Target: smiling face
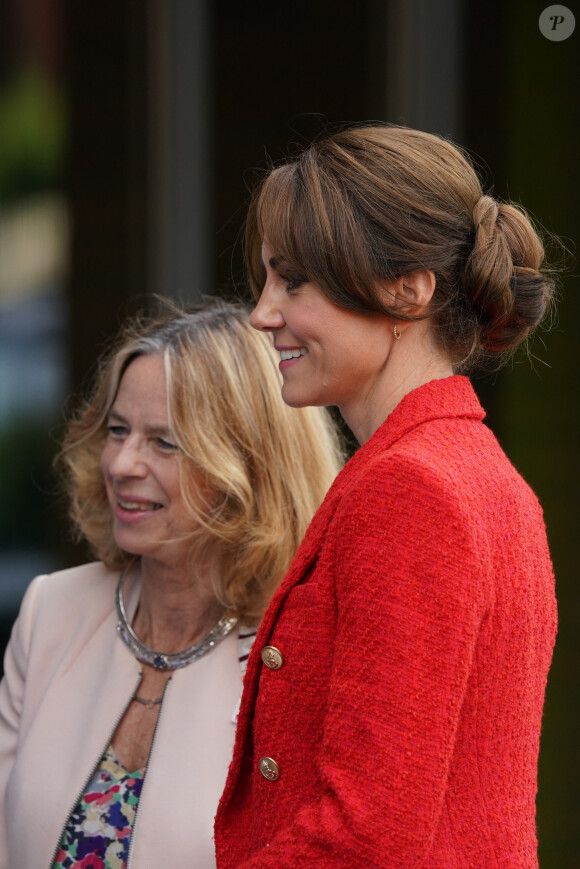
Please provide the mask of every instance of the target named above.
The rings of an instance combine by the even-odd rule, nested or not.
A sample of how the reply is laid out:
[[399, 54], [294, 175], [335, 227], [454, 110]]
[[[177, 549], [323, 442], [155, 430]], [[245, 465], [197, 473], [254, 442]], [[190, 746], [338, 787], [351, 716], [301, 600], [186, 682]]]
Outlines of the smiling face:
[[366, 316], [343, 309], [331, 302], [317, 285], [306, 281], [276, 256], [265, 241], [262, 252], [266, 277], [261, 296], [251, 316], [251, 324], [259, 330], [271, 332], [281, 359], [279, 366], [283, 376], [282, 394], [286, 403], [295, 407], [310, 405], [338, 406], [346, 420], [359, 414], [367, 403], [373, 401], [373, 396], [382, 379], [393, 341], [393, 321], [385, 315], [377, 314]]
[[114, 517], [114, 534], [117, 545], [126, 552], [176, 566], [187, 553], [187, 544], [183, 536], [190, 526], [181, 493], [179, 450], [171, 433], [168, 416], [166, 377], [163, 357], [159, 354], [137, 356], [129, 365], [122, 377], [116, 397], [107, 418], [108, 436], [101, 455], [101, 466], [109, 501]]

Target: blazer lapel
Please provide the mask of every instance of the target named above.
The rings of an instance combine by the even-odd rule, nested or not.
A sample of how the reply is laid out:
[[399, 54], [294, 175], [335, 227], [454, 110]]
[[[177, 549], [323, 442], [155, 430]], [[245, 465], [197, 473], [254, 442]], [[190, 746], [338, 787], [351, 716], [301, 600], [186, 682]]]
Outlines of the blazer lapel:
[[261, 671], [261, 651], [268, 642], [279, 613], [291, 589], [301, 581], [318, 556], [319, 549], [327, 528], [334, 515], [344, 487], [344, 476], [349, 477], [346, 467], [337, 478], [328, 493], [323, 503], [313, 518], [284, 579], [274, 596], [266, 612], [259, 629], [251, 651], [244, 680], [244, 689], [239, 713], [233, 757], [226, 785], [218, 811], [218, 816], [224, 809], [236, 783], [245, 755]]

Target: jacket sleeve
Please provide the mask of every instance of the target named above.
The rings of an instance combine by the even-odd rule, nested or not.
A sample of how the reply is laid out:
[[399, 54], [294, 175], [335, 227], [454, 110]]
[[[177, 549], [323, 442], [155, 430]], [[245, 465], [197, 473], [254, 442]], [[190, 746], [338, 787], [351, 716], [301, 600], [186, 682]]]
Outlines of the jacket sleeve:
[[8, 865], [5, 851], [7, 839], [6, 826], [6, 788], [14, 762], [19, 740], [20, 724], [24, 700], [30, 643], [38, 590], [43, 577], [37, 577], [29, 586], [24, 597], [19, 615], [14, 624], [4, 660], [4, 676], [0, 684], [0, 869]]
[[399, 455], [372, 466], [338, 508], [321, 555], [321, 568], [335, 572], [337, 623], [335, 651], [320, 762], [322, 786], [319, 802], [302, 807], [291, 821], [261, 851], [243, 865], [244, 869], [283, 869], [293, 867], [407, 867], [418, 864], [429, 851], [441, 814], [456, 732], [472, 665], [478, 633], [490, 599], [485, 538], [466, 505], [441, 473]]

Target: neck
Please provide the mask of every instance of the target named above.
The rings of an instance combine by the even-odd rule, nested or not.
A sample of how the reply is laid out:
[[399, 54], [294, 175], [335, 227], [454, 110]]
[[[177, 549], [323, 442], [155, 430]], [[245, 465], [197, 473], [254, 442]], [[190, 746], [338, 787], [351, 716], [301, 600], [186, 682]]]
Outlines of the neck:
[[152, 648], [168, 653], [176, 652], [195, 644], [213, 628], [223, 614], [223, 608], [216, 600], [211, 588], [211, 571], [207, 569], [196, 572], [155, 564], [143, 559], [141, 567], [142, 589], [138, 608], [132, 627], [141, 641]]
[[339, 409], [346, 423], [361, 445], [369, 439], [404, 397], [413, 390], [433, 380], [446, 378], [453, 374], [451, 361], [434, 343], [425, 321], [417, 321], [407, 326], [401, 340], [394, 343], [383, 367], [365, 395], [358, 396], [356, 401]]

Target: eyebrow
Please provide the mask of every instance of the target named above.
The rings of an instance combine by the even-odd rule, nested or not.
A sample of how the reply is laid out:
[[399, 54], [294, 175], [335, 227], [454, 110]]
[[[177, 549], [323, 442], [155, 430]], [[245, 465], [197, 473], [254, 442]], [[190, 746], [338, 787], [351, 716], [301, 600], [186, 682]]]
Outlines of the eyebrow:
[[280, 266], [284, 266], [288, 268], [288, 269], [292, 269], [293, 267], [285, 258], [273, 256], [274, 257], [269, 258], [268, 263], [272, 269], [277, 270]]
[[[268, 259], [268, 264], [272, 269], [276, 269], [278, 266], [282, 261], [279, 257], [273, 256]], [[262, 263], [265, 267], [265, 263], [263, 259], [262, 258]]]

